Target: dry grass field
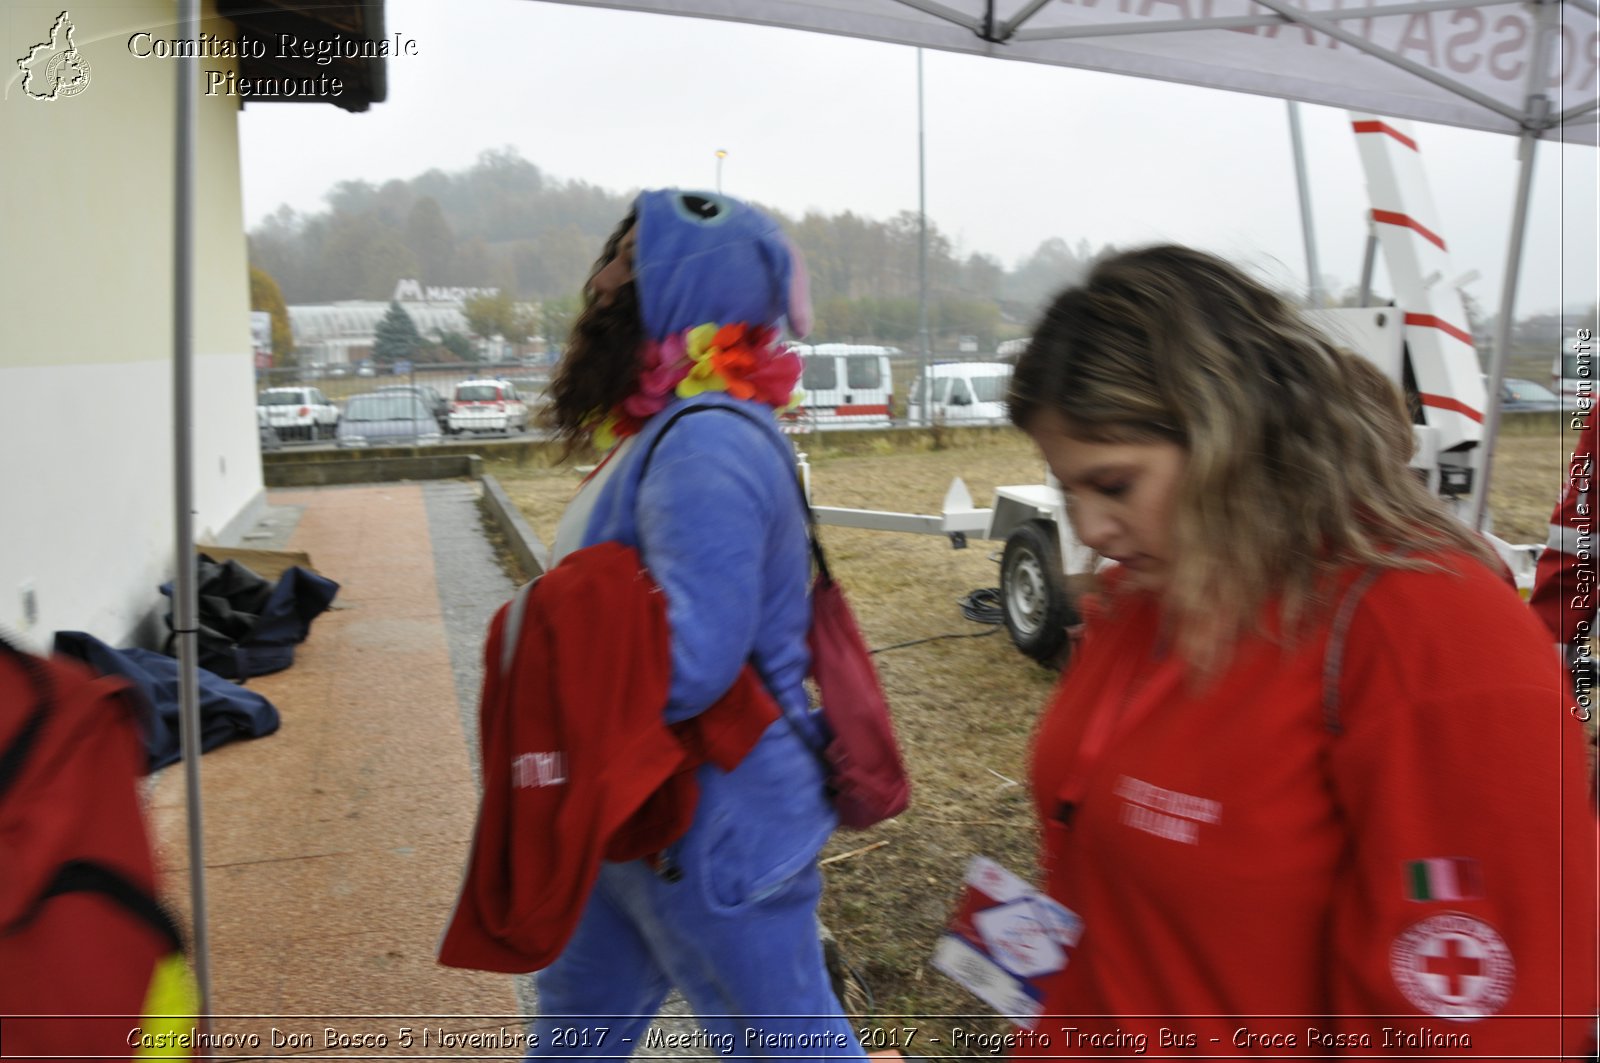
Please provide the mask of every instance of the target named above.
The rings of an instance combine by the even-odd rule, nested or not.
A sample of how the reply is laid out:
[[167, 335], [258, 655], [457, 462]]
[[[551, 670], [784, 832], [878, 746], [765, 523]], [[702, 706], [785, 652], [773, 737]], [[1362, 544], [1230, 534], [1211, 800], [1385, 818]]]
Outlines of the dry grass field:
[[[874, 995], [872, 1014], [883, 1027], [948, 1025], [929, 1016], [989, 1014], [987, 1007], [927, 965], [971, 856], [985, 853], [1027, 878], [1035, 859], [1034, 829], [1026, 785], [1026, 752], [1030, 734], [1056, 676], [1016, 653], [1002, 627], [986, 627], [963, 619], [959, 604], [970, 591], [998, 584], [997, 544], [978, 542], [958, 552], [944, 538], [824, 527], [820, 535], [852, 600], [869, 644], [876, 648], [945, 635], [961, 635], [884, 651], [876, 658], [893, 707], [915, 788], [911, 809], [896, 820], [866, 833], [839, 833], [825, 852], [827, 888], [822, 914]], [[988, 505], [998, 484], [1038, 482], [1044, 467], [1024, 438], [1008, 429], [952, 432], [939, 450], [925, 436], [851, 441], [843, 434], [800, 438], [801, 449], [810, 449], [816, 504], [924, 513], [937, 512], [952, 476], [963, 476], [977, 505]], [[1571, 438], [1550, 418], [1508, 425], [1492, 482], [1497, 530], [1511, 542], [1542, 542]], [[489, 467], [546, 542], [578, 480], [572, 470], [490, 461]], [[939, 1048], [919, 1041], [912, 1051], [939, 1055]]]

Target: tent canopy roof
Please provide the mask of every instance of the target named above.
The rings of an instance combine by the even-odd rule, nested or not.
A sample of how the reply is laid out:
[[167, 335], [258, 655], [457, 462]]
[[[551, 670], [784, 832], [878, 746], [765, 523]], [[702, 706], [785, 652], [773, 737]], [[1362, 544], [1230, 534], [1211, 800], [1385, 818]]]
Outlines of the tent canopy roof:
[[1403, 118], [1587, 144], [1597, 143], [1597, 22], [1594, 0], [1115, 0], [554, 0], [571, 4], [710, 18], [838, 34], [900, 44], [1139, 76], [1279, 97]]

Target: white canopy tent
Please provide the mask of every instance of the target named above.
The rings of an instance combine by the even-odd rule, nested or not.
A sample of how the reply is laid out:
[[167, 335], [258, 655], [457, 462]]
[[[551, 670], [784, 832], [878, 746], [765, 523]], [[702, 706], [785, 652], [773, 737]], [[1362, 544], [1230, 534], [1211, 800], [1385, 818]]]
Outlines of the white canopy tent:
[[1137, 76], [1246, 92], [1450, 125], [1594, 145], [1597, 137], [1596, 6], [1593, 0], [1349, 0], [1297, 4], [1281, 0], [717, 0], [552, 0], [577, 5], [692, 16], [844, 35], [906, 45]]
[[[913, 46], [1158, 79], [1515, 135], [1521, 139], [1520, 172], [1491, 369], [1491, 396], [1499, 393], [1514, 306], [1536, 142], [1541, 139], [1591, 146], [1600, 144], [1600, 76], [1597, 72], [1597, 10], [1595, 0], [1355, 0], [1298, 5], [1282, 0], [627, 0], [544, 0], [584, 6], [699, 17], [842, 35]], [[188, 796], [196, 961], [204, 1011], [210, 1007], [198, 763], [199, 724], [194, 633], [196, 610], [191, 505], [193, 189], [197, 60], [177, 60], [174, 393], [176, 551], [174, 609], [181, 672], [182, 735]], [[199, 0], [178, 0], [178, 37], [195, 39], [199, 31]], [[1498, 429], [1498, 406], [1491, 402], [1485, 424], [1485, 446], [1492, 447]], [[1477, 487], [1479, 519], [1488, 493], [1488, 459]], [[361, 7], [381, 17], [381, 0], [362, 0]]]

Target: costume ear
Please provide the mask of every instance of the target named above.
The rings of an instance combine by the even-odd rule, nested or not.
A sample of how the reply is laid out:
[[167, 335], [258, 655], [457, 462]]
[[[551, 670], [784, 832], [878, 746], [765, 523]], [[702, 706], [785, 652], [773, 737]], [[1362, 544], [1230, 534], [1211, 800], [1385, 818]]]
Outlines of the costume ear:
[[804, 337], [810, 330], [813, 322], [808, 273], [804, 259], [798, 248], [784, 234], [783, 241], [790, 260], [789, 282], [786, 303], [786, 315], [791, 333], [797, 338]]

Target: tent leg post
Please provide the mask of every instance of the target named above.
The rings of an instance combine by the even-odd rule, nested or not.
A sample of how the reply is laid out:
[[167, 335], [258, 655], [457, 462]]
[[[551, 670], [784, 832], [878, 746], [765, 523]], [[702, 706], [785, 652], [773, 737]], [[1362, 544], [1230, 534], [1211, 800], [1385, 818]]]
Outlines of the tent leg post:
[[[201, 1014], [194, 1018], [206, 1030], [212, 1013], [200, 787], [201, 728], [199, 708], [196, 628], [198, 611], [193, 526], [193, 481], [194, 239], [194, 200], [199, 78], [197, 58], [193, 54], [180, 58], [177, 65], [176, 104], [174, 230], [174, 336], [173, 369], [175, 572], [173, 602], [173, 626], [179, 663], [180, 737], [186, 785], [193, 935], [192, 952]], [[200, 39], [199, 0], [180, 0], [178, 16], [179, 38], [192, 41]]]
[[1542, 90], [1552, 43], [1558, 30], [1558, 5], [1550, 0], [1538, 0], [1537, 27], [1529, 66], [1526, 116], [1518, 145], [1519, 175], [1509, 243], [1488, 376], [1487, 406], [1479, 472], [1473, 491], [1470, 526], [1482, 531], [1486, 522], [1492, 467], [1492, 457], [1501, 421], [1499, 395], [1505, 373], [1521, 261], [1524, 248], [1531, 193], [1533, 169], [1539, 135], [1548, 125], [1552, 101]]

